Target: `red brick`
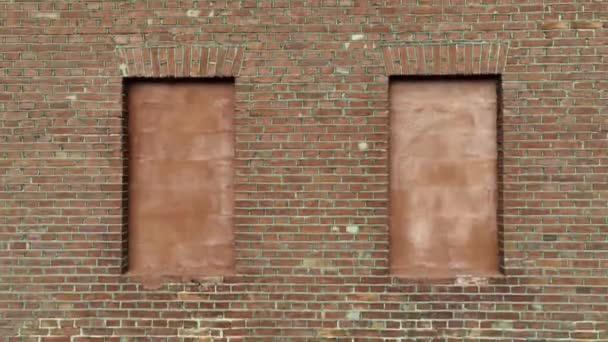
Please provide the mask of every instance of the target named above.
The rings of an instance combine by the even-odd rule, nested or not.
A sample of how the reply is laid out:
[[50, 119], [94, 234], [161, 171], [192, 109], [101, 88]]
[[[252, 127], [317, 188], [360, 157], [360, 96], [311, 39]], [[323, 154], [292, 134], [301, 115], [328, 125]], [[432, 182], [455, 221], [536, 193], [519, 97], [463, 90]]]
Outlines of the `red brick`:
[[[607, 340], [606, 266], [607, 167], [606, 72], [605, 4], [601, 1], [506, 1], [425, 0], [198, 1], [143, 1], [96, 2], [0, 1], [0, 247], [0, 335], [7, 341], [75, 341], [133, 339], [178, 340], [184, 338], [246, 340], [386, 339]], [[392, 75], [414, 75], [501, 74], [502, 108], [497, 125], [502, 132], [499, 168], [502, 203], [499, 210], [504, 276], [472, 281], [454, 278], [437, 280], [399, 279], [388, 277], [388, 76]], [[123, 77], [235, 77], [237, 101], [235, 111], [235, 225], [236, 275], [222, 278], [170, 279], [151, 289], [119, 272], [125, 264], [124, 151]], [[359, 320], [344, 320], [354, 310], [362, 312]], [[369, 144], [366, 150], [357, 149], [360, 142]]]

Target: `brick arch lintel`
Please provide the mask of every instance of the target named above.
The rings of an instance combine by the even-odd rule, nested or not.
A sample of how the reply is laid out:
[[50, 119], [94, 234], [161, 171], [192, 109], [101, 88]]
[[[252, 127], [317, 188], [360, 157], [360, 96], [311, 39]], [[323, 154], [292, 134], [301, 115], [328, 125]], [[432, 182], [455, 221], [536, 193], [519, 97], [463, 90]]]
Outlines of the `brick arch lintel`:
[[123, 77], [229, 77], [238, 76], [242, 64], [245, 48], [236, 46], [214, 46], [192, 45], [182, 45], [184, 46], [121, 47], [117, 48], [120, 72]]
[[456, 43], [452, 42], [442, 43], [419, 43], [383, 46], [383, 54], [387, 75], [471, 75], [500, 74], [504, 72], [509, 48], [508, 42], [483, 42], [470, 42]]

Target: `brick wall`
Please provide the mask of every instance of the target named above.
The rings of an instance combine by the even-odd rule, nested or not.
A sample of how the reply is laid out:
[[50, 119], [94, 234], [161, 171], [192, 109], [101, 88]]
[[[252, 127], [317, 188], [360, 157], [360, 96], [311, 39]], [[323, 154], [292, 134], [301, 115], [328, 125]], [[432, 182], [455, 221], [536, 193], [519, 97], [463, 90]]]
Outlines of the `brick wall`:
[[[603, 0], [246, 0], [240, 1], [130, 0], [126, 1], [2, 1], [0, 9], [0, 337], [16, 341], [130, 341], [156, 337], [160, 340], [360, 340], [364, 339], [534, 341], [557, 340], [608, 340], [608, 8]], [[503, 276], [490, 278], [404, 279], [388, 275], [388, 83], [390, 75], [420, 75], [501, 74], [499, 218]], [[122, 273], [129, 253], [125, 250], [123, 81], [123, 77], [167, 77], [234, 76], [236, 81], [235, 220], [236, 275], [147, 285]]]

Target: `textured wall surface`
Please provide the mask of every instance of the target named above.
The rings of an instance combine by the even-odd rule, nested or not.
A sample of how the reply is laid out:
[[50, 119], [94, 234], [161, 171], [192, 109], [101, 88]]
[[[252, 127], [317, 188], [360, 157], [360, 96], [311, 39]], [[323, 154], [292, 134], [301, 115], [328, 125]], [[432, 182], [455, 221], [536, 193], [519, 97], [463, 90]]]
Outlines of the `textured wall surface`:
[[136, 274], [148, 282], [161, 276], [231, 275], [234, 264], [233, 213], [233, 183], [234, 137], [233, 133], [234, 87], [232, 82], [139, 82], [127, 86], [128, 147], [124, 156], [128, 159], [127, 169], [128, 195], [126, 199], [128, 221], [127, 254], [129, 274]]
[[[126, 1], [0, 1], [0, 337], [17, 341], [124, 341], [149, 339], [206, 341], [212, 339], [235, 340], [410, 339], [514, 341], [608, 340], [608, 37], [606, 1], [592, 0], [316, 0], [220, 1], [134, 0]], [[498, 223], [502, 277], [451, 277], [431, 280], [398, 278], [389, 275], [388, 187], [389, 75], [501, 74], [502, 101], [499, 116]], [[125, 217], [123, 79], [127, 77], [204, 76], [235, 76], [234, 214], [235, 276], [202, 277], [148, 286], [122, 273], [128, 264]]]
[[490, 79], [396, 79], [391, 81], [389, 90], [390, 120], [389, 158], [390, 162], [390, 235], [389, 262], [392, 275], [416, 277], [437, 277], [456, 276], [465, 274], [472, 275], [490, 276], [499, 274], [497, 219], [497, 81]]

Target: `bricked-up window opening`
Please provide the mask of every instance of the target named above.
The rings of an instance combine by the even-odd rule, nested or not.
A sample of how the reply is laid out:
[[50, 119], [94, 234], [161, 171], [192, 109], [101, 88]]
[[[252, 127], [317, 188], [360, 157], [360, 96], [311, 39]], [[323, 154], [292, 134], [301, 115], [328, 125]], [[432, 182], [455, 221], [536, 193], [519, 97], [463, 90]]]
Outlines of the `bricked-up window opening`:
[[395, 78], [391, 80], [390, 91], [390, 263], [391, 273], [398, 276], [431, 278], [464, 275], [500, 275], [497, 221], [497, 113], [498, 105], [497, 80], [492, 78], [420, 79]]
[[128, 117], [128, 273], [147, 275], [222, 275], [232, 273], [234, 264], [233, 235], [233, 174], [234, 140], [233, 122], [235, 93], [233, 80], [138, 80], [125, 82]]

